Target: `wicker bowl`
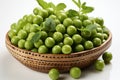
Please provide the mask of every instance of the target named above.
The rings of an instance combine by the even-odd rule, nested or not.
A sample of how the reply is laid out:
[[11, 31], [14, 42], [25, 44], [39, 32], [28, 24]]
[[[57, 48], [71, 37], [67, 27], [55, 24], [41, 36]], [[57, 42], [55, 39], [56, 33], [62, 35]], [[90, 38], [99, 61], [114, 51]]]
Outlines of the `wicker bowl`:
[[66, 72], [68, 72], [69, 71], [71, 67], [76, 66], [82, 68], [84, 68], [90, 65], [91, 64], [102, 55], [103, 52], [109, 48], [111, 44], [112, 38], [111, 32], [109, 33], [109, 37], [101, 46], [91, 49], [92, 50], [81, 51], [83, 52], [72, 53], [68, 55], [62, 54], [41, 54], [32, 52], [27, 50], [21, 49], [11, 44], [10, 40], [8, 36], [8, 34], [6, 34], [6, 46], [9, 51], [12, 55], [14, 57], [23, 64], [28, 67], [34, 70], [42, 72], [47, 72], [52, 68], [57, 68], [61, 73]]

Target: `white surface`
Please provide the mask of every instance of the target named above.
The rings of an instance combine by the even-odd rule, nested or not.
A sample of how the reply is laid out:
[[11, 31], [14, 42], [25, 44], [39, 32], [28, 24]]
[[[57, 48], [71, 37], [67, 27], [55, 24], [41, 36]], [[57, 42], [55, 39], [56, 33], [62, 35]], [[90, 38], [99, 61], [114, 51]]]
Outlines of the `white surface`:
[[[33, 8], [38, 6], [37, 2], [34, 0], [0, 0], [0, 80], [50, 80], [48, 76], [48, 74], [38, 72], [31, 70], [24, 66], [11, 56], [5, 46], [5, 35], [9, 29], [11, 24], [14, 22], [18, 22], [16, 21], [21, 18], [23, 15], [32, 13]], [[119, 80], [120, 68], [120, 47], [119, 49], [120, 43], [120, 5], [120, 1], [118, 0], [81, 0], [83, 1], [87, 1], [87, 4], [92, 6], [95, 7], [95, 11], [89, 15], [94, 16], [96, 16], [103, 17], [105, 21], [105, 25], [110, 29], [113, 35], [113, 39], [112, 44], [108, 51], [112, 52], [113, 54], [113, 59], [111, 63], [112, 64], [106, 65], [103, 71], [99, 72], [96, 71], [91, 68], [87, 69], [82, 71], [82, 75], [80, 79], [78, 80]], [[71, 5], [71, 0], [49, 0], [56, 3], [61, 2], [65, 2], [71, 8], [73, 8], [72, 3]], [[60, 80], [74, 80], [68, 75], [70, 74], [61, 74], [61, 76]], [[77, 7], [73, 7], [75, 8]]]

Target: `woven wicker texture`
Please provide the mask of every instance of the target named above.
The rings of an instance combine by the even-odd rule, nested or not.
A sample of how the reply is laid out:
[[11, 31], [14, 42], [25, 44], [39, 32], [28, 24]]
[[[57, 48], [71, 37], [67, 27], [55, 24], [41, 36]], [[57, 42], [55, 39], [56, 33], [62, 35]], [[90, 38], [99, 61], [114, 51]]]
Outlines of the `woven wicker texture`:
[[69, 71], [71, 67], [76, 66], [82, 68], [84, 68], [90, 65], [91, 64], [102, 55], [102, 53], [110, 47], [112, 39], [112, 36], [110, 32], [109, 37], [101, 46], [94, 48], [90, 50], [82, 51], [83, 52], [72, 53], [68, 55], [62, 54], [42, 54], [36, 53], [22, 49], [19, 48], [11, 44], [10, 40], [9, 39], [8, 34], [6, 34], [6, 46], [9, 51], [12, 55], [14, 57], [23, 64], [28, 67], [34, 70], [42, 72], [47, 72], [52, 68], [57, 68], [61, 73], [66, 72], [68, 72]]

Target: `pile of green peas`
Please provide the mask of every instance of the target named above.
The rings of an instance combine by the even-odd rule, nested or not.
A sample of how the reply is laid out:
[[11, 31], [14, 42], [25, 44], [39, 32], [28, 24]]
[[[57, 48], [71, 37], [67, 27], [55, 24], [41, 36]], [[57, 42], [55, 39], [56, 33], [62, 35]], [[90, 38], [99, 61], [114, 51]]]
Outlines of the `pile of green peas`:
[[[78, 52], [91, 49], [99, 46], [107, 40], [109, 36], [109, 32], [107, 28], [104, 25], [104, 20], [101, 18], [95, 17], [97, 18], [89, 17], [84, 14], [79, 14], [79, 16], [72, 17], [72, 18], [67, 16], [67, 11], [60, 11], [57, 15], [52, 8], [45, 9], [35, 8], [33, 11], [33, 13], [28, 15], [24, 15], [21, 19], [18, 20], [18, 22], [12, 24], [10, 29], [8, 33], [10, 39], [12, 44], [22, 49], [30, 50], [31, 51], [40, 53], [44, 53], [61, 54], [68, 54], [76, 52]], [[42, 25], [45, 21], [48, 17], [49, 18], [53, 19], [56, 24], [55, 31], [47, 32], [45, 29], [41, 30]], [[89, 25], [92, 25], [90, 24], [94, 24], [98, 27], [91, 32], [91, 33], [78, 30], [78, 28], [80, 29], [84, 28]], [[36, 42], [31, 42], [32, 37], [38, 32], [42, 33], [40, 39]]]

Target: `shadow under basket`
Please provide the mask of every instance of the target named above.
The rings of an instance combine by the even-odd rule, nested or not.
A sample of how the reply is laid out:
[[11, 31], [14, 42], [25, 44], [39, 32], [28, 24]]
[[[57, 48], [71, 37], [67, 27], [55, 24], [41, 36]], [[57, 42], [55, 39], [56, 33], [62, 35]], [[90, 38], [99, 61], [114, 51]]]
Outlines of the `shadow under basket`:
[[98, 47], [96, 47], [90, 50], [86, 50], [81, 52], [73, 53], [67, 55], [63, 54], [42, 54], [33, 52], [23, 49], [21, 49], [11, 44], [10, 40], [8, 36], [8, 34], [6, 34], [6, 46], [9, 51], [12, 55], [14, 57], [20, 62], [26, 66], [34, 70], [42, 72], [50, 72], [48, 71], [52, 68], [56, 68], [58, 69], [60, 73], [69, 72], [70, 68], [76, 66], [82, 68], [88, 67], [89, 66], [97, 59], [102, 55], [104, 51], [105, 51], [109, 48], [111, 44], [112, 38], [111, 32], [110, 31], [108, 39], [100, 46]]

